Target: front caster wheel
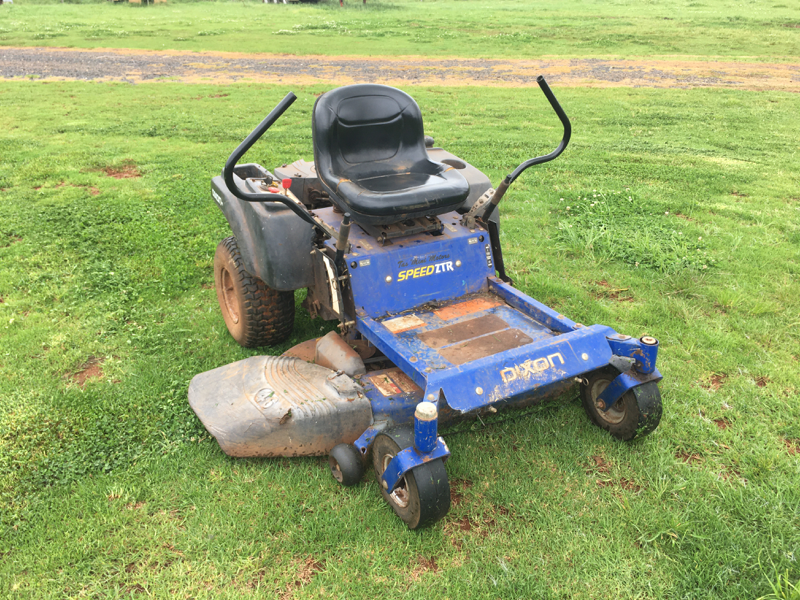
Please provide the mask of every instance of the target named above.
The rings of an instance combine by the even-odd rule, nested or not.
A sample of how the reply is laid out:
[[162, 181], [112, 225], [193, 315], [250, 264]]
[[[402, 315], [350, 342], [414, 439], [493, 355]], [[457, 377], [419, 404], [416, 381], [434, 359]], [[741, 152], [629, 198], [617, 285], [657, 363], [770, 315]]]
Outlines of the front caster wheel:
[[362, 460], [359, 452], [357, 448], [351, 444], [346, 444], [342, 443], [333, 448], [329, 456], [329, 464], [332, 476], [340, 483], [344, 486], [349, 487], [356, 485], [360, 482], [364, 471]]
[[588, 375], [585, 383], [581, 385], [580, 394], [583, 406], [591, 421], [618, 439], [629, 441], [648, 434], [658, 426], [662, 413], [662, 406], [660, 392], [655, 382], [649, 382], [628, 391], [606, 412], [599, 408], [597, 398], [620, 373], [613, 367], [606, 367]]
[[[406, 473], [398, 485], [391, 493], [381, 487], [382, 496], [410, 529], [415, 529], [435, 523], [446, 515], [450, 507], [450, 489], [446, 471], [442, 459], [437, 459], [421, 465]], [[405, 428], [398, 428], [379, 434], [374, 440], [372, 449], [374, 470], [380, 486], [382, 474], [396, 454], [406, 448], [413, 446], [414, 440], [413, 430]]]

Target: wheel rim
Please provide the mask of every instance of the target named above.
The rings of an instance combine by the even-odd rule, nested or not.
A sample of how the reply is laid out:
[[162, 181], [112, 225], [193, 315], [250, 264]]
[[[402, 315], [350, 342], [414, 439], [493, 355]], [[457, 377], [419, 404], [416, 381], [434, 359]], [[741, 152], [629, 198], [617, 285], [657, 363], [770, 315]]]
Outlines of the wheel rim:
[[222, 294], [225, 307], [233, 322], [236, 325], [239, 321], [239, 317], [238, 304], [232, 276], [228, 270], [222, 267], [220, 275]]
[[[399, 480], [399, 481], [394, 490], [388, 494], [391, 499], [395, 503], [401, 508], [406, 508], [409, 503], [409, 496], [405, 476]], [[383, 474], [394, 456], [390, 454], [385, 454], [383, 458]]]
[[602, 403], [598, 399], [599, 395], [606, 389], [611, 382], [608, 380], [601, 379], [594, 382], [590, 391], [599, 418], [611, 424], [617, 424], [623, 421], [626, 415], [626, 410], [623, 398], [618, 399], [612, 407], [606, 411], [602, 409]]
[[340, 467], [337, 461], [331, 456], [329, 459], [329, 464], [331, 472], [333, 476], [339, 483], [343, 483], [343, 475]]

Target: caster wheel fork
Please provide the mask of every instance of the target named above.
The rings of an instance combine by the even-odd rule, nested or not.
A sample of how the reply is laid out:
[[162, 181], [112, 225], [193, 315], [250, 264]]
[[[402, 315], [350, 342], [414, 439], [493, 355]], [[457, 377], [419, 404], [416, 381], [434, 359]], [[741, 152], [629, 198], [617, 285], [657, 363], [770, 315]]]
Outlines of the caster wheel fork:
[[[406, 473], [392, 492], [381, 488], [381, 494], [400, 519], [404, 521], [410, 529], [417, 529], [435, 523], [446, 515], [450, 507], [450, 490], [446, 470], [442, 459], [436, 459], [421, 465]], [[383, 473], [391, 461], [401, 450], [414, 446], [414, 433], [412, 429], [400, 428], [378, 434], [374, 440], [372, 449], [374, 470], [380, 486]]]
[[655, 382], [644, 383], [628, 391], [608, 410], [603, 410], [597, 398], [619, 374], [619, 370], [609, 366], [589, 374], [581, 385], [580, 394], [583, 406], [591, 421], [599, 427], [607, 431], [614, 437], [626, 441], [645, 436], [655, 430], [659, 423], [662, 415], [662, 403], [659, 388]]

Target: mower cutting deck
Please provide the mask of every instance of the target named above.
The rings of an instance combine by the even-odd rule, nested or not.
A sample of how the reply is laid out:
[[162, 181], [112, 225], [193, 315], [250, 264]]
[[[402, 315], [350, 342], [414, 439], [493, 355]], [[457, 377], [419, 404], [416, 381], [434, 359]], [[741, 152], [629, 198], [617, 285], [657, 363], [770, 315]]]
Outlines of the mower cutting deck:
[[449, 510], [449, 488], [444, 462], [451, 453], [438, 433], [438, 423], [528, 404], [580, 384], [583, 404], [592, 421], [624, 441], [649, 433], [658, 425], [662, 410], [655, 364], [659, 342], [648, 336], [635, 340], [603, 325], [581, 326], [514, 288], [504, 271], [496, 208], [510, 184], [528, 167], [556, 158], [569, 143], [570, 123], [542, 77], [539, 83], [565, 127], [564, 137], [556, 152], [520, 164], [495, 190], [479, 171], [423, 137], [420, 110], [408, 95], [387, 86], [361, 85], [342, 87], [319, 97], [313, 113], [315, 164], [299, 161], [270, 173], [255, 164], [236, 166], [237, 161], [295, 99], [290, 93], [229, 158], [222, 176], [212, 181], [212, 193], [235, 233], [218, 247], [214, 273], [221, 310], [231, 333], [243, 346], [271, 345], [289, 337], [294, 314], [293, 289], [308, 288], [305, 306], [312, 315], [339, 321], [339, 332], [298, 345], [281, 357], [254, 357], [195, 376], [189, 387], [189, 404], [226, 453], [235, 456], [292, 456], [330, 454], [331, 474], [345, 486], [360, 483], [369, 453], [384, 497], [411, 529], [435, 522]]

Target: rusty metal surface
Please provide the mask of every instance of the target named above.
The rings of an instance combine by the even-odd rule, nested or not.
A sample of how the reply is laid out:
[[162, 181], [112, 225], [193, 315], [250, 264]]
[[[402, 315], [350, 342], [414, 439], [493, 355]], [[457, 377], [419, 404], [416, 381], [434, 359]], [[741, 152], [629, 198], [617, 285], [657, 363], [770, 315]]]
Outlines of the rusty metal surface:
[[507, 329], [499, 332], [494, 333], [460, 344], [440, 349], [438, 353], [455, 366], [471, 362], [532, 343], [533, 339], [518, 329]]
[[435, 216], [429, 217], [419, 217], [384, 225], [370, 225], [362, 222], [360, 226], [369, 234], [374, 237], [380, 245], [388, 245], [392, 243], [390, 240], [428, 232], [438, 232], [442, 230], [443, 226], [439, 218]]
[[311, 339], [296, 345], [284, 352], [282, 356], [297, 358], [309, 362], [313, 362], [316, 348], [316, 345], [319, 338], [313, 338]]
[[388, 373], [383, 372], [379, 374], [368, 376], [369, 381], [373, 384], [384, 397], [391, 397], [397, 395], [401, 395], [403, 392], [401, 388], [395, 383]]
[[390, 331], [396, 334], [420, 327], [424, 327], [426, 323], [416, 315], [412, 314], [383, 321], [383, 325]]
[[423, 343], [432, 348], [439, 348], [471, 339], [508, 328], [509, 326], [504, 320], [493, 314], [483, 316], [422, 333], [417, 336]]
[[189, 386], [189, 403], [206, 428], [217, 440], [224, 452], [232, 456], [253, 457], [325, 455], [338, 443], [352, 443], [372, 422], [372, 412], [369, 400], [354, 380], [323, 367], [290, 357], [269, 357], [261, 356], [246, 359], [195, 376]]
[[432, 311], [436, 316], [443, 321], [447, 321], [486, 310], [504, 304], [496, 296], [486, 293], [464, 302], [460, 302]]
[[315, 350], [314, 361], [316, 364], [336, 371], [342, 371], [349, 376], [361, 375], [367, 372], [363, 361], [358, 353], [335, 331], [331, 331], [317, 341]]

